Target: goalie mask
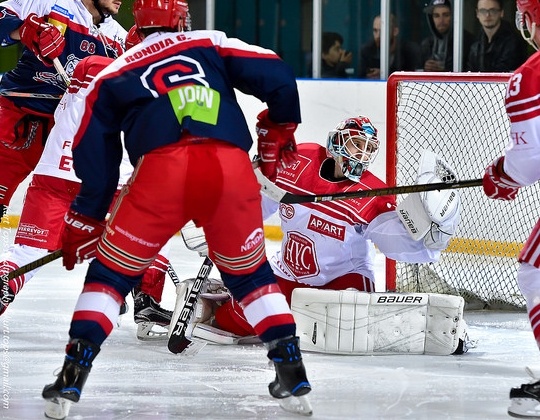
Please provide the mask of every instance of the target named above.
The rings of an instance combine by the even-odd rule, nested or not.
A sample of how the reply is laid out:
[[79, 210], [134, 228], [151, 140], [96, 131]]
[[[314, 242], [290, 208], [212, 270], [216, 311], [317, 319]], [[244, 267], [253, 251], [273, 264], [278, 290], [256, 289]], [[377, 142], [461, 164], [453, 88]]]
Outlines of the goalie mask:
[[189, 12], [189, 8], [187, 2], [178, 0], [135, 0], [133, 7], [133, 12], [135, 23], [139, 29], [150, 28], [167, 28], [177, 31], [179, 22], [181, 21], [180, 29], [184, 31], [191, 31], [191, 20]]
[[533, 46], [535, 50], [540, 49], [534, 40], [537, 27], [540, 23], [540, 0], [516, 0], [517, 11], [515, 17], [516, 25], [522, 36], [529, 44]]
[[327, 140], [327, 149], [330, 156], [339, 164], [344, 176], [355, 182], [359, 182], [361, 175], [375, 159], [378, 153], [379, 147], [379, 141], [377, 137], [377, 130], [367, 117], [361, 116], [347, 119], [339, 123], [335, 129], [329, 132]]

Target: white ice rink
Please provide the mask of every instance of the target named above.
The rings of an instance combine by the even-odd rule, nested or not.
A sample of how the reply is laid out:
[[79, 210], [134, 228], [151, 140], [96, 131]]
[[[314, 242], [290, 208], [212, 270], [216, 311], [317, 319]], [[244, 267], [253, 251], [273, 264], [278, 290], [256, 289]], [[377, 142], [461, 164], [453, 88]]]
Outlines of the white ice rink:
[[[461, 356], [340, 356], [303, 353], [313, 391], [310, 395], [314, 411], [313, 419], [507, 419], [508, 394], [511, 387], [528, 381], [524, 370], [525, 366], [540, 365], [539, 355], [525, 313], [477, 313], [466, 313], [470, 336], [478, 341], [478, 347]], [[169, 354], [165, 342], [140, 342], [136, 337], [131, 308], [119, 328], [114, 330], [95, 361], [80, 402], [72, 406], [69, 418], [78, 420], [147, 419], [298, 419], [303, 417], [283, 412], [268, 394], [267, 385], [273, 378], [274, 372], [267, 362], [264, 349], [259, 346], [207, 346], [196, 356], [189, 358]], [[57, 260], [44, 267], [24, 289], [0, 320], [2, 324], [2, 394], [0, 418], [21, 420], [42, 419], [44, 403], [40, 395], [43, 386], [54, 381], [53, 372], [61, 368], [71, 315], [86, 272], [86, 263], [67, 273]], [[181, 278], [194, 277], [203, 260], [185, 248], [180, 237], [176, 237], [170, 261]], [[172, 281], [167, 281], [163, 306], [172, 309], [175, 297]], [[278, 248], [277, 242], [268, 242], [268, 253]], [[211, 276], [218, 276], [215, 268]]]

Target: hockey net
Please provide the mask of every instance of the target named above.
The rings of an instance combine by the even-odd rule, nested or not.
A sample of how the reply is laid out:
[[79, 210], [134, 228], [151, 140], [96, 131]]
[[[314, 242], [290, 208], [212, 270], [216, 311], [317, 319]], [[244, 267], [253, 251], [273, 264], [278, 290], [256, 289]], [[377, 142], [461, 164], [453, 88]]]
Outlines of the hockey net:
[[[436, 153], [454, 167], [460, 180], [482, 178], [485, 168], [495, 157], [500, 156], [508, 140], [510, 124], [503, 105], [510, 74], [432, 73], [412, 73], [398, 72], [389, 77], [387, 91], [387, 185], [409, 185], [415, 183], [419, 158], [424, 148]], [[468, 309], [524, 310], [525, 301], [519, 290], [516, 277], [518, 269], [517, 256], [538, 217], [537, 210], [540, 206], [540, 185], [521, 188], [516, 200], [509, 202], [487, 199], [480, 187], [461, 189], [461, 221], [455, 236], [438, 263], [426, 264], [407, 264], [386, 260], [386, 284], [389, 291], [443, 293], [463, 296]], [[397, 196], [398, 202], [405, 197]]]

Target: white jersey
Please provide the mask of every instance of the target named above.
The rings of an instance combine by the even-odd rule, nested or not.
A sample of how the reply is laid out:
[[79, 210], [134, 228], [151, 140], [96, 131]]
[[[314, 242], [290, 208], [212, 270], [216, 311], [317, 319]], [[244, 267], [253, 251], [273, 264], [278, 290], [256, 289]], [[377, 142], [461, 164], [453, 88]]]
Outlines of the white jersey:
[[[425, 248], [423, 241], [413, 241], [395, 212], [395, 203], [391, 197], [376, 197], [317, 203], [293, 204], [278, 204], [263, 195], [263, 215], [265, 219], [279, 209], [282, 230], [284, 235], [281, 250], [269, 260], [275, 273], [280, 277], [314, 286], [322, 286], [341, 276], [351, 273], [359, 273], [374, 281], [374, 267], [375, 245], [388, 257], [400, 261], [420, 263], [437, 261], [441, 252]], [[326, 194], [386, 187], [384, 183], [369, 172], [363, 173], [360, 183], [355, 183], [347, 179], [338, 181], [328, 181], [320, 176], [321, 169], [325, 163], [333, 165], [334, 161], [326, 157], [326, 149], [318, 144], [303, 143], [298, 146], [299, 159], [294, 167], [280, 173], [276, 182], [280, 187], [292, 193], [303, 194]]]
[[[73, 168], [72, 145], [74, 136], [78, 128], [80, 117], [84, 110], [85, 100], [90, 83], [99, 72], [113, 60], [105, 57], [94, 56], [82, 60], [76, 69], [67, 93], [63, 96], [54, 114], [55, 123], [49, 135], [42, 155], [35, 169], [34, 174], [51, 176], [80, 183]], [[129, 160], [125, 149], [120, 170], [119, 186], [125, 184], [133, 171], [133, 167]]]
[[505, 152], [504, 171], [514, 180], [522, 186], [530, 185], [540, 179], [540, 84], [539, 80], [540, 76], [540, 53], [536, 53], [527, 60], [513, 75], [508, 84], [506, 99], [506, 108], [511, 124], [510, 138]]

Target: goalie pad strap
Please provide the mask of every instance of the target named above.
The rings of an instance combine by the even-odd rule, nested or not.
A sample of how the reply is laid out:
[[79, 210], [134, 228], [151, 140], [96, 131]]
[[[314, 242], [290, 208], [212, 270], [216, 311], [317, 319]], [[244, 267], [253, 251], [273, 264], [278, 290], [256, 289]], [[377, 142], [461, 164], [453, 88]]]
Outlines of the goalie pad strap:
[[464, 299], [458, 296], [427, 293], [400, 294], [396, 293], [369, 293], [353, 291], [337, 291], [299, 288], [293, 291], [291, 307], [297, 325], [297, 332], [302, 350], [323, 353], [362, 355], [413, 354], [450, 355], [457, 349], [460, 337], [464, 336], [465, 323], [463, 319]]

